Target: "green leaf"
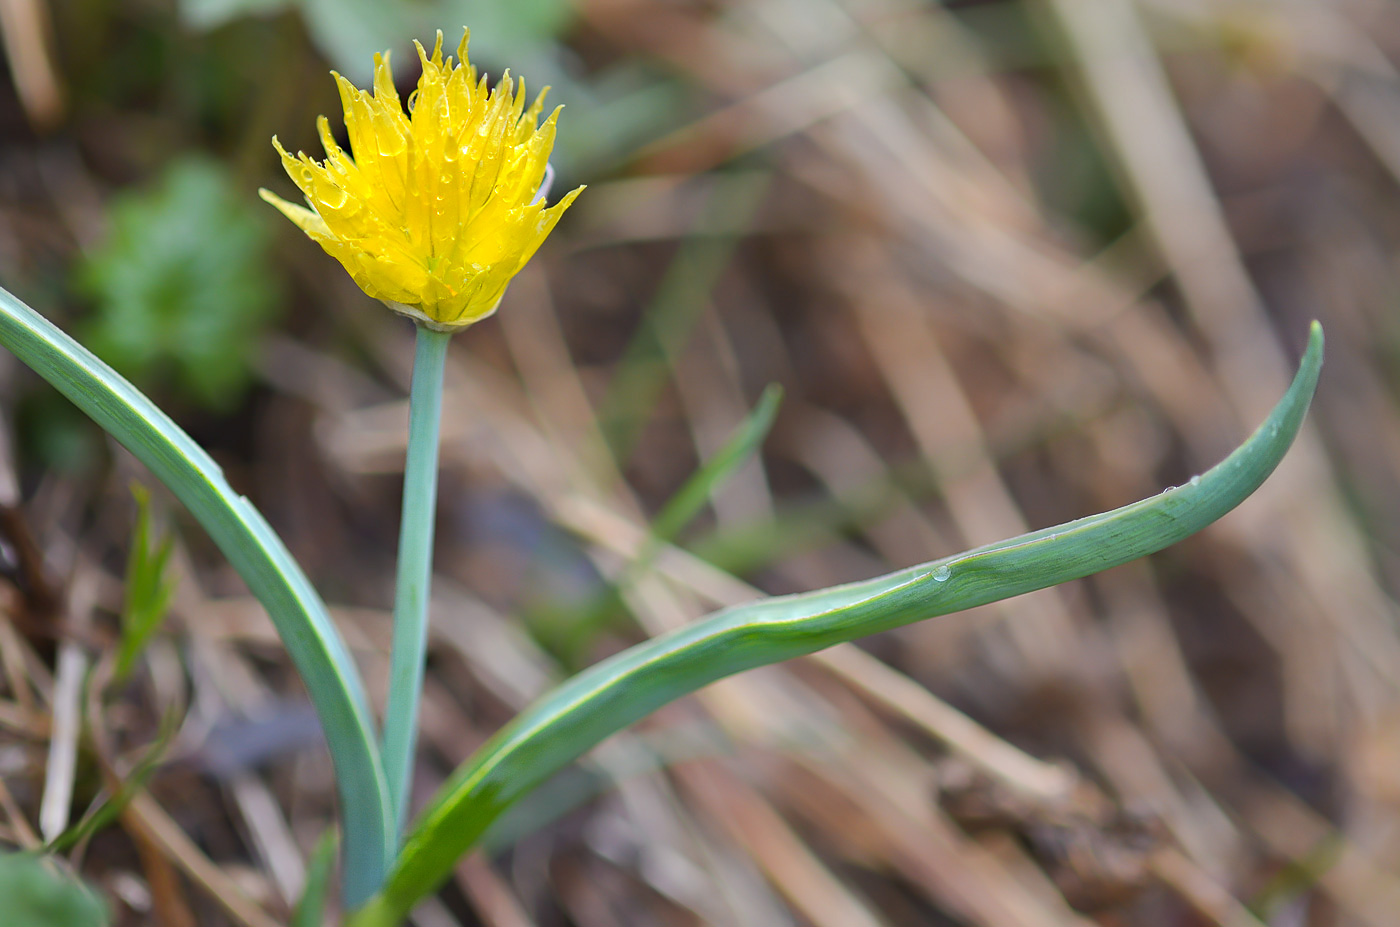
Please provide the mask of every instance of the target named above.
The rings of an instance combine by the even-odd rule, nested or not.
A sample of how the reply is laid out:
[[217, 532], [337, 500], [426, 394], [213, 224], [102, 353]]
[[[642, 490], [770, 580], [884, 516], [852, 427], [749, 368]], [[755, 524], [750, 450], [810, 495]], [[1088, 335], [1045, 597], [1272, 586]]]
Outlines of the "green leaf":
[[454, 54], [463, 26], [470, 25], [479, 50], [489, 49], [494, 60], [517, 61], [530, 56], [568, 24], [572, 10], [567, 0], [515, 0], [505, 3], [482, 0], [301, 0], [302, 15], [314, 44], [339, 71], [363, 88], [371, 80], [374, 54], [390, 49], [408, 49], [413, 38], [422, 41], [431, 53], [436, 30], [444, 32], [444, 54]]
[[0, 854], [0, 899], [3, 903], [4, 914], [3, 921], [6, 927], [104, 927], [108, 922], [106, 906], [97, 894], [78, 880], [61, 875], [53, 865], [32, 854]]
[[298, 0], [178, 0], [177, 4], [181, 22], [195, 29], [205, 31], [217, 28], [233, 20], [247, 16], [266, 16], [280, 12], [293, 5], [298, 5]]
[[241, 196], [224, 166], [202, 157], [186, 156], [173, 162], [153, 190], [122, 193], [110, 203], [108, 235], [79, 268], [80, 285], [95, 300], [94, 310], [80, 328], [82, 340], [123, 375], [146, 388], [169, 387], [189, 395], [205, 408], [224, 411], [238, 405], [251, 379], [248, 359], [277, 301], [276, 278], [267, 261], [269, 233], [265, 217]]
[[326, 904], [337, 844], [337, 838], [334, 830], [328, 830], [319, 840], [313, 852], [308, 869], [305, 889], [292, 917], [291, 927], [323, 927]]
[[506, 808], [602, 740], [672, 700], [726, 676], [939, 615], [982, 605], [1095, 573], [1167, 547], [1215, 521], [1248, 497], [1277, 466], [1297, 433], [1313, 395], [1322, 361], [1322, 328], [1315, 323], [1295, 381], [1269, 417], [1245, 443], [1216, 467], [1183, 485], [1131, 505], [864, 581], [804, 594], [779, 597], [725, 609], [687, 627], [633, 647], [572, 678], [517, 716], [458, 770], [414, 825], [382, 892], [348, 922], [353, 927], [384, 927], [397, 923], [447, 876], [454, 863]]
[[345, 833], [345, 892], [348, 905], [360, 903], [379, 886], [393, 850], [387, 793], [366, 696], [352, 657], [310, 582], [259, 511], [229, 485], [214, 460], [148, 398], [90, 352], [7, 291], [0, 289], [0, 343], [52, 384], [144, 463], [195, 516], [269, 613], [319, 713], [336, 771]]
[[156, 547], [152, 547], [149, 492], [137, 483], [130, 487], [137, 503], [137, 517], [128, 557], [122, 620], [122, 633], [113, 678], [118, 683], [126, 679], [146, 645], [163, 622], [175, 589], [174, 584], [164, 575], [173, 549], [173, 536], [167, 534]]

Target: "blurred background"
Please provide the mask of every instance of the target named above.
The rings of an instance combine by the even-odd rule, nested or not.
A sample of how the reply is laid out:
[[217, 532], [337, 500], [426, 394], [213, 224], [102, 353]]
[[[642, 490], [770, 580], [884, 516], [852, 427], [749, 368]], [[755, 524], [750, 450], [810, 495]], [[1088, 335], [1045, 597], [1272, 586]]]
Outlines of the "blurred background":
[[[313, 118], [326, 113], [344, 141], [331, 67], [365, 85], [373, 52], [391, 47], [401, 93], [418, 80], [410, 40], [472, 26], [472, 61], [493, 76], [507, 66], [566, 105], [554, 158], [558, 191], [591, 185], [491, 318], [455, 340], [449, 360], [432, 645], [416, 795], [419, 802], [493, 730], [564, 674], [727, 603], [861, 578], [1130, 502], [1201, 473], [1245, 437], [1282, 393], [1314, 317], [1326, 326], [1328, 359], [1308, 426], [1276, 475], [1238, 510], [1187, 543], [1088, 580], [945, 618], [715, 685], [612, 739], [504, 819], [415, 920], [419, 927], [674, 925], [1084, 927], [1400, 924], [1400, 312], [1400, 8], [1380, 0], [515, 0], [0, 0], [0, 281], [151, 393], [259, 504], [331, 604], [377, 699], [383, 693], [413, 328], [362, 295], [336, 263], [256, 197], [259, 185], [292, 197], [268, 139], [318, 154]], [[149, 476], [69, 404], [7, 355], [0, 364], [0, 844], [30, 847], [77, 824], [123, 780], [141, 788], [123, 813], [70, 846], [71, 865], [106, 894], [119, 926], [283, 924], [334, 809], [330, 766], [305, 698], [266, 617], [197, 526]], [[743, 419], [770, 382], [786, 394], [770, 439], [654, 562], [631, 568], [653, 515]], [[84, 697], [86, 672], [122, 646], [118, 616], [138, 606], [162, 616], [170, 612], [121, 686]]]

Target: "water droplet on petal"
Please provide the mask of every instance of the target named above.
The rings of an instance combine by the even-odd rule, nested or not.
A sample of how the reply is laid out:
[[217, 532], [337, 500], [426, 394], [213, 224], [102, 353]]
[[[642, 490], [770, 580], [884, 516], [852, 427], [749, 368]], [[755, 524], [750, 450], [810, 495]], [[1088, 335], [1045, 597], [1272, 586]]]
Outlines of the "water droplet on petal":
[[376, 138], [379, 154], [384, 157], [396, 157], [404, 152], [407, 144], [403, 135], [394, 127], [385, 120], [379, 120], [376, 126]]

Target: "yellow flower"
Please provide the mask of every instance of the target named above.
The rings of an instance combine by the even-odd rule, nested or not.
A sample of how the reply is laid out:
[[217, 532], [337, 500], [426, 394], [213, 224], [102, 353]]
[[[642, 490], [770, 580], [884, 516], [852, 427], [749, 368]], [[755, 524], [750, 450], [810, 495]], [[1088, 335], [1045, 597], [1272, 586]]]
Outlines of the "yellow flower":
[[458, 47], [459, 63], [442, 59], [442, 31], [430, 58], [416, 41], [423, 72], [405, 113], [392, 79], [388, 52], [375, 56], [374, 94], [359, 90], [336, 72], [353, 159], [335, 143], [324, 115], [317, 122], [327, 157], [323, 164], [300, 152], [294, 158], [273, 138], [288, 174], [305, 195], [309, 209], [289, 203], [264, 189], [259, 192], [345, 267], [364, 292], [431, 328], [446, 331], [460, 329], [494, 312], [508, 283], [521, 270], [583, 188], [568, 193], [556, 206], [546, 208], [542, 192], [560, 108], [539, 125], [547, 87], [526, 110], [524, 81], [515, 84], [507, 70], [493, 91], [467, 60], [468, 31]]

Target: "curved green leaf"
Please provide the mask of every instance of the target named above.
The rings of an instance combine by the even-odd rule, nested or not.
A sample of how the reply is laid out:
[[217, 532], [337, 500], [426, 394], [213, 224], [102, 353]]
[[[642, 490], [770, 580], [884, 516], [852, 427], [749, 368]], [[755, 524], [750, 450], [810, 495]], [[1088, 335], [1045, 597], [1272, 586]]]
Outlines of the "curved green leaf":
[[0, 343], [46, 379], [142, 461], [193, 513], [269, 613], [306, 686], [321, 720], [335, 766], [344, 820], [345, 864], [344, 882], [347, 905], [360, 904], [379, 887], [392, 852], [387, 792], [364, 690], [350, 654], [316, 592], [271, 527], [251, 503], [232, 489], [215, 461], [149, 399], [94, 355], [10, 293], [0, 288]]
[[932, 617], [993, 602], [1095, 573], [1164, 548], [1215, 521], [1250, 495], [1277, 466], [1296, 434], [1310, 403], [1322, 362], [1323, 334], [1316, 322], [1294, 383], [1263, 425], [1221, 464], [1184, 485], [1128, 506], [868, 580], [811, 593], [780, 597], [726, 609], [685, 628], [638, 645], [575, 676], [515, 718], [458, 770], [414, 826], [381, 894], [349, 921], [353, 927], [384, 927], [397, 923], [449, 873], [454, 862], [504, 809], [597, 743], [668, 702], [719, 678]]
[[108, 911], [101, 897], [84, 883], [59, 871], [51, 862], [33, 854], [0, 852], [0, 897], [4, 902], [6, 924], [12, 927], [105, 927], [109, 922]]

